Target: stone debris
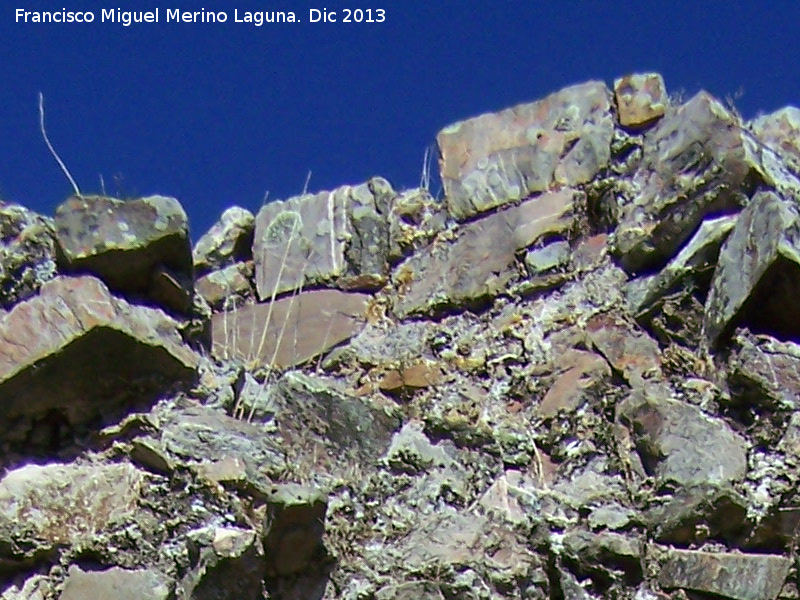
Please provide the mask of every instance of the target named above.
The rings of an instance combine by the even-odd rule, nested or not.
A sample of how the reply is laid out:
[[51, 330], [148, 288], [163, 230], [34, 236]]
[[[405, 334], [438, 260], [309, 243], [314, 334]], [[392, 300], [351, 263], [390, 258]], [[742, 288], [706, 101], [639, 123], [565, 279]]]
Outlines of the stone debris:
[[800, 157], [798, 109], [789, 107], [749, 122], [704, 91], [683, 103], [668, 100], [661, 76], [648, 72], [618, 78], [612, 91], [598, 81], [572, 86], [540, 101], [461, 121], [438, 133], [443, 200], [424, 187], [396, 192], [384, 178], [264, 204], [257, 216], [234, 206], [190, 251], [186, 215], [175, 199], [70, 198], [57, 212], [55, 223], [16, 205], [0, 203], [0, 580], [0, 600], [100, 598], [314, 600], [364, 599], [575, 600], [797, 599], [800, 587], [795, 559], [800, 513], [800, 325], [792, 303], [800, 290]]

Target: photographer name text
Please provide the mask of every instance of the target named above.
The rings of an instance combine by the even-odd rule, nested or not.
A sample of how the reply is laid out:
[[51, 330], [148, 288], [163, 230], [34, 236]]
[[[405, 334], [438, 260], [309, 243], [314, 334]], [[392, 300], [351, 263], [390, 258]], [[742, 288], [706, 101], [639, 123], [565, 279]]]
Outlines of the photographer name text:
[[[29, 11], [18, 7], [15, 11], [16, 22], [37, 24], [46, 23], [67, 24], [74, 23], [116, 23], [127, 27], [136, 24], [159, 23], [239, 23], [257, 26], [275, 23], [296, 23], [303, 22], [301, 15], [292, 11], [241, 11], [235, 8], [232, 14], [227, 11], [210, 11], [203, 9], [196, 11], [188, 11], [177, 9], [156, 9], [148, 11], [124, 11], [120, 9], [103, 9], [99, 11], [72, 11], [64, 9], [57, 11]], [[382, 23], [386, 21], [386, 13], [384, 9], [363, 8], [329, 10], [325, 8], [309, 9], [305, 22], [312, 23]]]

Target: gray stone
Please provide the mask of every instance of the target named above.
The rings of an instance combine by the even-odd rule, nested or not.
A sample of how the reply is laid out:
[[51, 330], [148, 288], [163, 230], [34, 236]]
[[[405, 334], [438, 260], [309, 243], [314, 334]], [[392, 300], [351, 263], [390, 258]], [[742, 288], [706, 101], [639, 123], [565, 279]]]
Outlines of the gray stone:
[[55, 230], [52, 219], [41, 216], [21, 206], [0, 201], [0, 307], [8, 308], [38, 292], [42, 284], [56, 275]]
[[681, 250], [679, 254], [657, 273], [652, 275], [633, 280], [627, 284], [625, 290], [630, 310], [637, 317], [648, 311], [664, 297], [690, 281], [695, 285], [699, 285], [698, 279], [714, 269], [722, 245], [736, 223], [737, 216], [724, 216], [703, 221], [697, 231]]
[[[71, 197], [57, 208], [55, 220], [59, 268], [67, 272], [91, 273], [103, 280], [112, 291], [137, 297], [145, 297], [169, 309], [185, 313], [190, 309], [194, 277], [187, 216], [179, 202], [173, 198], [155, 196], [127, 201], [99, 196]], [[166, 280], [174, 279], [174, 287], [183, 293], [165, 291]]]
[[632, 198], [621, 207], [618, 227], [614, 234], [614, 244], [623, 266], [630, 274], [660, 268], [675, 255], [705, 217], [711, 214], [738, 210], [746, 201], [742, 191], [746, 178], [756, 164], [745, 149], [744, 137], [739, 120], [707, 93], [701, 92], [677, 109], [670, 109], [659, 123], [645, 134], [643, 157], [632, 183]]
[[433, 582], [423, 581], [412, 581], [403, 583], [393, 583], [383, 587], [375, 593], [375, 600], [417, 600], [420, 598], [425, 598], [431, 600], [444, 600], [439, 584]]
[[488, 514], [500, 516], [509, 522], [516, 525], [524, 525], [529, 521], [531, 507], [538, 501], [538, 492], [542, 486], [536, 483], [528, 473], [519, 470], [509, 469], [500, 474], [477, 502]]
[[374, 403], [368, 398], [359, 398], [338, 389], [334, 381], [297, 372], [287, 372], [269, 393], [276, 427], [287, 444], [287, 453], [299, 470], [306, 468], [321, 473], [341, 470], [353, 462], [365, 468], [375, 463], [387, 451], [394, 433], [400, 426], [399, 419], [381, 406]]
[[302, 363], [323, 353], [359, 332], [364, 325], [370, 295], [343, 292], [336, 290], [319, 290], [300, 293], [272, 302], [253, 304], [216, 313], [211, 320], [212, 356], [224, 360], [239, 360], [251, 367], [285, 368]]
[[584, 468], [576, 469], [567, 476], [560, 475], [550, 487], [560, 495], [559, 502], [562, 506], [556, 509], [560, 511], [564, 505], [575, 510], [586, 510], [601, 503], [606, 503], [612, 501], [622, 502], [625, 498], [626, 492], [623, 478], [615, 470], [611, 469], [607, 457], [601, 456], [590, 461]]
[[194, 265], [198, 276], [213, 270], [218, 270], [236, 262], [251, 260], [255, 217], [249, 210], [235, 206], [225, 210], [218, 221], [198, 241], [195, 245], [192, 253]]
[[752, 526], [747, 514], [748, 504], [745, 498], [736, 492], [728, 485], [720, 486], [718, 482], [713, 481], [679, 488], [659, 498], [653, 498], [639, 514], [638, 518], [652, 533], [654, 539], [662, 543], [669, 543], [681, 546], [697, 545], [702, 544], [709, 539], [740, 540], [742, 535]]
[[[124, 301], [113, 297], [103, 283], [92, 277], [70, 278], [60, 277], [44, 284], [39, 295], [17, 305], [0, 319], [0, 392], [4, 419], [12, 420], [20, 417], [41, 418], [54, 411], [63, 416], [64, 424], [76, 425], [93, 422], [97, 419], [108, 422], [114, 415], [149, 406], [159, 395], [176, 386], [190, 386], [195, 379], [199, 356], [182, 342], [176, 322], [161, 310], [130, 305]], [[6, 439], [25, 439], [28, 430], [17, 425], [14, 430], [5, 432]]]
[[262, 207], [256, 218], [253, 251], [258, 296], [261, 300], [274, 299], [277, 295], [309, 285], [336, 285], [344, 289], [377, 289], [385, 282], [388, 271], [389, 237], [388, 215], [394, 192], [386, 181], [380, 178], [373, 178], [369, 182], [356, 186], [345, 186], [332, 191], [297, 196], [281, 202], [272, 202]]
[[404, 425], [402, 429], [393, 436], [389, 447], [383, 460], [395, 471], [415, 474], [433, 467], [447, 466], [453, 460], [440, 445], [434, 445], [423, 432], [424, 426], [421, 422], [411, 421]]
[[610, 529], [608, 530], [622, 529], [630, 525], [637, 515], [634, 509], [622, 506], [617, 503], [611, 504], [605, 504], [592, 509], [588, 517], [588, 522], [593, 529]]
[[564, 600], [595, 600], [595, 597], [588, 592], [586, 590], [572, 573], [562, 568], [559, 571], [559, 583]]
[[628, 127], [636, 129], [646, 127], [663, 116], [669, 103], [662, 75], [655, 73], [646, 73], [644, 74], [633, 74], [614, 80], [614, 92], [620, 124], [624, 127]]
[[542, 237], [565, 232], [571, 225], [578, 193], [572, 190], [564, 190], [559, 192], [547, 193], [473, 222], [462, 225], [455, 231], [455, 240], [436, 239], [432, 245], [399, 265], [392, 277], [396, 292], [394, 311], [400, 317], [454, 305], [467, 305], [484, 301], [505, 290], [517, 273], [514, 267], [517, 252], [531, 245]]
[[172, 410], [158, 416], [152, 427], [159, 431], [156, 446], [169, 465], [189, 466], [205, 479], [228, 483], [256, 496], [263, 497], [271, 479], [277, 478], [287, 467], [285, 448], [281, 447], [280, 440], [261, 424], [236, 419], [218, 410], [194, 404], [189, 404], [177, 410]]
[[800, 108], [787, 106], [772, 113], [758, 117], [749, 124], [758, 141], [777, 153], [780, 157], [794, 173], [800, 175], [800, 125]]
[[322, 539], [327, 508], [327, 498], [318, 490], [314, 488], [295, 484], [281, 484], [273, 487], [267, 498], [267, 512], [264, 524], [264, 549], [267, 557], [266, 574], [271, 578], [294, 575], [306, 569], [312, 561], [318, 568], [326, 555]]
[[445, 227], [446, 212], [441, 203], [433, 199], [428, 191], [420, 188], [402, 192], [394, 198], [389, 216], [389, 234], [390, 238], [389, 259], [393, 261], [397, 261], [410, 253], [419, 249]]
[[790, 342], [782, 343], [768, 336], [755, 336], [746, 331], [739, 331], [732, 340], [732, 350], [728, 360], [728, 383], [738, 402], [743, 406], [750, 406], [757, 410], [768, 407], [774, 410], [797, 410], [800, 406], [800, 345]]
[[722, 335], [738, 324], [746, 324], [757, 331], [790, 338], [800, 336], [800, 322], [793, 317], [793, 308], [800, 294], [800, 216], [795, 200], [782, 197], [775, 192], [758, 192], [739, 217], [733, 230], [722, 247], [705, 307], [704, 336], [709, 345], [714, 346]]
[[0, 596], [0, 600], [45, 600], [54, 596], [53, 584], [48, 578], [41, 575], [34, 575], [22, 583], [21, 586], [14, 584], [4, 590]]
[[594, 533], [584, 530], [574, 530], [566, 533], [561, 541], [563, 547], [562, 554], [573, 560], [579, 567], [580, 571], [589, 573], [598, 571], [605, 572], [606, 577], [611, 580], [620, 579], [618, 573], [624, 573], [627, 580], [636, 580], [642, 577], [642, 558], [645, 554], [643, 538], [635, 533], [627, 533], [603, 532]]
[[68, 546], [90, 542], [100, 533], [114, 526], [124, 525], [137, 513], [141, 490], [146, 481], [145, 474], [127, 463], [114, 464], [68, 464], [30, 465], [8, 472], [0, 482], [0, 538], [3, 547], [16, 556], [28, 556], [33, 548], [45, 549], [63, 545]]
[[107, 600], [111, 598], [118, 600], [166, 600], [170, 595], [170, 591], [167, 578], [163, 575], [151, 569], [128, 570], [115, 567], [101, 571], [86, 572], [74, 565], [70, 568], [59, 600]]
[[257, 600], [263, 597], [261, 591], [266, 564], [266, 558], [259, 542], [256, 531], [237, 527], [220, 527], [210, 526], [190, 532], [188, 535], [197, 548], [198, 558], [192, 570], [182, 579], [176, 595], [180, 600]]
[[449, 214], [458, 220], [463, 220], [492, 208], [526, 198], [532, 194], [550, 189], [552, 185], [575, 186], [589, 181], [609, 162], [611, 141], [614, 129], [610, 93], [603, 82], [589, 82], [564, 89], [538, 102], [523, 104], [496, 113], [486, 114], [446, 127], [437, 136], [441, 156], [440, 168]]
[[685, 487], [704, 484], [721, 487], [740, 481], [745, 475], [747, 467], [747, 442], [722, 420], [703, 414], [699, 408], [670, 398], [669, 388], [663, 385], [651, 385], [646, 388], [634, 390], [617, 408], [617, 418], [630, 427], [635, 446], [648, 473], [663, 482], [671, 481]]
[[531, 275], [535, 275], [547, 272], [564, 266], [569, 263], [570, 253], [570, 247], [568, 242], [564, 241], [557, 241], [540, 248], [529, 251], [526, 255], [525, 260], [526, 267]]
[[376, 365], [393, 362], [409, 362], [425, 354], [427, 345], [427, 338], [435, 333], [433, 324], [427, 321], [411, 321], [407, 322], [399, 322], [389, 328], [380, 323], [373, 324], [369, 323], [357, 334], [350, 341], [346, 347], [347, 352], [360, 363], [367, 365]]
[[196, 291], [208, 304], [212, 309], [232, 310], [241, 299], [251, 297], [255, 294], [251, 283], [254, 269], [252, 261], [239, 262], [208, 273], [197, 280], [196, 285]]
[[782, 589], [792, 563], [791, 558], [774, 555], [726, 553], [720, 553], [686, 550], [669, 550], [658, 576], [659, 585], [666, 588], [679, 588], [708, 593], [735, 600], [775, 600]]

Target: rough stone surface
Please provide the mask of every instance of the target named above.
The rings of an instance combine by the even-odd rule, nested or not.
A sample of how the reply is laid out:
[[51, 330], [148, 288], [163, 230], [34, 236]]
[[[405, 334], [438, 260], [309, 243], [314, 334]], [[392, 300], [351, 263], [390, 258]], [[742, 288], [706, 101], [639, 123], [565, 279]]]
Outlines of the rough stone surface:
[[668, 112], [656, 126], [645, 134], [641, 162], [633, 179], [625, 189], [632, 197], [622, 205], [619, 226], [615, 233], [615, 246], [625, 268], [633, 274], [663, 266], [692, 234], [701, 221], [709, 214], [738, 210], [745, 202], [746, 179], [753, 166], [746, 151], [740, 123], [720, 102], [704, 92], [700, 92], [685, 104]]
[[610, 93], [602, 82], [590, 82], [565, 89], [535, 103], [521, 105], [496, 113], [482, 115], [447, 127], [438, 134], [437, 139], [441, 155], [440, 170], [449, 212], [455, 219], [462, 220], [495, 207], [547, 190], [554, 184], [572, 186], [590, 181], [609, 161], [613, 122]]
[[560, 411], [573, 411], [591, 397], [593, 391], [604, 381], [611, 376], [611, 370], [606, 360], [596, 354], [578, 350], [568, 350], [558, 360], [559, 371], [564, 369], [557, 377], [552, 385], [547, 391], [537, 409], [539, 415], [546, 418], [553, 417]]
[[13, 584], [7, 588], [0, 596], [4, 600], [43, 600], [53, 596], [54, 592], [52, 583], [47, 577], [40, 575], [34, 575], [19, 585]]
[[780, 409], [797, 410], [800, 399], [800, 346], [795, 343], [778, 341], [768, 336], [754, 336], [745, 331], [737, 334], [732, 341], [732, 352], [728, 363], [729, 384], [742, 404], [757, 406], [769, 406]]
[[244, 422], [218, 410], [192, 404], [175, 406], [171, 411], [157, 410], [148, 420], [146, 432], [134, 439], [134, 458], [143, 462], [142, 445], [161, 458], [160, 464], [166, 465], [166, 473], [172, 472], [184, 462], [186, 457], [192, 457], [191, 468], [205, 479], [242, 487], [251, 493], [262, 494], [270, 479], [287, 468], [285, 455], [272, 431], [258, 424]]
[[206, 599], [232, 600], [237, 599], [255, 600], [261, 597], [261, 583], [266, 565], [264, 553], [255, 531], [236, 527], [225, 526], [221, 527], [210, 526], [200, 528], [191, 532], [193, 541], [201, 549], [196, 565], [182, 580], [178, 586], [177, 598], [183, 600]]
[[722, 420], [705, 416], [698, 408], [667, 397], [665, 388], [650, 388], [634, 393], [618, 405], [617, 414], [619, 419], [631, 428], [633, 441], [647, 472], [665, 482], [671, 481], [683, 486], [706, 484], [721, 486], [739, 481], [744, 477], [747, 467], [747, 448], [745, 440], [729, 428]]
[[268, 558], [267, 573], [269, 577], [292, 575], [302, 571], [312, 561], [319, 562], [325, 553], [322, 538], [327, 501], [318, 490], [296, 485], [286, 484], [274, 488], [267, 499], [266, 534], [264, 542], [265, 550]]
[[570, 248], [568, 242], [564, 241], [556, 241], [542, 248], [529, 251], [525, 258], [525, 264], [530, 274], [535, 275], [545, 273], [564, 266], [569, 262], [570, 252]]
[[772, 192], [758, 192], [738, 218], [735, 226], [722, 248], [706, 305], [704, 332], [708, 344], [715, 344], [723, 333], [735, 325], [743, 323], [764, 332], [773, 333], [780, 331], [785, 335], [800, 338], [800, 324], [791, 315], [791, 308], [800, 294], [800, 214], [794, 200], [784, 198]]
[[778, 597], [790, 568], [792, 562], [788, 558], [779, 556], [704, 552], [681, 550], [670, 550], [667, 555], [664, 565], [659, 575], [659, 583], [666, 588], [680, 588], [709, 593], [736, 600], [773, 600]]
[[222, 308], [229, 311], [236, 306], [237, 300], [253, 296], [252, 282], [253, 272], [253, 261], [233, 264], [211, 272], [199, 278], [196, 283], [196, 291], [212, 308], [217, 309]]
[[4, 552], [11, 552], [12, 556], [24, 556], [31, 553], [31, 547], [41, 550], [60, 545], [77, 545], [90, 540], [100, 532], [115, 524], [121, 524], [133, 517], [145, 478], [144, 474], [128, 464], [95, 465], [52, 464], [43, 466], [28, 465], [10, 472], [0, 481], [0, 539]]
[[395, 261], [420, 248], [440, 231], [445, 229], [446, 211], [440, 202], [433, 199], [428, 191], [420, 188], [402, 192], [393, 200], [389, 220], [389, 234], [390, 238], [389, 259]]
[[631, 324], [617, 319], [613, 315], [605, 314], [598, 314], [587, 322], [587, 335], [599, 353], [603, 355], [611, 366], [622, 375], [631, 386], [639, 387], [645, 379], [658, 378], [661, 374], [661, 363], [658, 346], [653, 340]]
[[[615, 99], [601, 83], [580, 84], [536, 103], [464, 121], [440, 134], [445, 198], [440, 202], [424, 188], [396, 192], [382, 179], [265, 206], [257, 218], [254, 256], [243, 247], [247, 213], [229, 212], [209, 242], [189, 317], [168, 317], [160, 310], [135, 306], [97, 279], [37, 270], [48, 262], [47, 220], [6, 205], [4, 273], [35, 273], [0, 292], [9, 309], [0, 313], [0, 600], [140, 597], [176, 600], [382, 600], [427, 598], [477, 600], [695, 600], [796, 600], [799, 587], [795, 558], [800, 517], [800, 330], [793, 302], [798, 278], [796, 108], [747, 122], [703, 91], [686, 103], [664, 102], [662, 79], [651, 73], [615, 82]], [[155, 266], [162, 293], [179, 298], [182, 287], [170, 270]], [[96, 216], [105, 228], [125, 222], [122, 209]], [[149, 225], [130, 244], [155, 252]], [[107, 254], [117, 238], [110, 234], [92, 245]]]
[[56, 275], [55, 230], [52, 219], [41, 216], [21, 206], [0, 201], [0, 306], [6, 308], [35, 294], [44, 283]]
[[394, 306], [395, 315], [402, 316], [454, 304], [480, 302], [503, 291], [516, 273], [514, 266], [517, 251], [526, 248], [544, 236], [564, 233], [571, 225], [577, 195], [573, 190], [547, 193], [513, 207], [457, 228], [454, 241], [437, 240], [425, 251], [412, 257], [399, 266], [393, 278], [398, 290], [398, 299]]
[[210, 271], [220, 269], [234, 262], [252, 260], [252, 248], [255, 217], [250, 211], [241, 207], [235, 206], [225, 210], [217, 223], [197, 241], [192, 251], [193, 262], [197, 275], [202, 275]]
[[653, 309], [653, 305], [683, 286], [708, 287], [703, 278], [709, 279], [716, 264], [722, 244], [730, 233], [737, 221], [737, 216], [725, 216], [703, 221], [694, 236], [685, 245], [678, 255], [674, 258], [660, 271], [652, 275], [633, 280], [625, 287], [631, 312], [638, 317]]
[[212, 318], [212, 353], [219, 358], [236, 359], [257, 365], [287, 367], [295, 365], [315, 357], [357, 333], [364, 325], [369, 295], [342, 292], [335, 290], [320, 290], [302, 293], [272, 302], [250, 305], [230, 311], [218, 313]]
[[[157, 196], [125, 201], [99, 196], [71, 197], [57, 208], [55, 220], [59, 268], [67, 272], [88, 273], [98, 276], [113, 291], [136, 297], [144, 297], [174, 311], [185, 312], [190, 308], [194, 277], [187, 216], [179, 202], [173, 198]], [[184, 293], [170, 294], [164, 292], [165, 278], [174, 280], [174, 286]]]
[[[337, 471], [342, 465], [339, 459], [348, 456], [360, 459], [354, 462], [367, 461], [383, 454], [389, 444], [392, 434], [401, 424], [389, 408], [373, 402], [369, 399], [357, 397], [335, 387], [332, 381], [289, 371], [265, 395], [257, 409], [259, 413], [265, 411], [273, 415], [273, 423], [284, 440], [308, 440], [301, 445], [303, 452], [297, 454], [291, 453], [289, 457], [296, 466], [308, 465], [309, 470], [318, 469], [326, 464], [326, 471]], [[310, 430], [314, 430], [315, 436], [307, 435]]]
[[126, 570], [115, 567], [101, 571], [86, 572], [75, 566], [71, 566], [64, 584], [64, 589], [58, 600], [104, 600], [108, 598], [114, 598], [120, 600], [167, 600], [171, 592], [163, 578], [159, 573], [148, 570]]
[[754, 119], [751, 124], [751, 129], [761, 143], [777, 152], [786, 163], [796, 174], [800, 174], [800, 143], [798, 139], [800, 132], [800, 108], [789, 106], [772, 113]]
[[271, 202], [261, 209], [256, 218], [253, 250], [258, 294], [261, 300], [274, 299], [276, 295], [310, 284], [335, 283], [344, 289], [373, 289], [383, 284], [388, 273], [389, 237], [389, 224], [387, 218], [394, 193], [388, 182], [380, 178], [373, 178], [369, 182], [356, 186], [345, 186], [332, 191], [294, 197], [282, 202]]
[[[103, 283], [92, 277], [69, 278], [61, 277], [43, 284], [39, 295], [17, 305], [0, 319], [0, 394], [3, 406], [2, 421], [6, 440], [31, 444], [31, 436], [47, 435], [45, 430], [35, 434], [37, 427], [56, 428], [55, 438], [44, 443], [60, 445], [57, 431], [104, 421], [135, 408], [149, 405], [159, 395], [177, 387], [188, 387], [195, 379], [199, 356], [183, 343], [174, 320], [157, 309], [133, 306], [112, 296]], [[54, 380], [58, 382], [58, 394], [52, 393]], [[21, 419], [32, 419], [26, 426]]]
[[660, 74], [654, 73], [633, 74], [614, 80], [614, 91], [620, 124], [625, 127], [634, 128], [641, 128], [651, 124], [665, 114], [668, 103], [664, 81]]

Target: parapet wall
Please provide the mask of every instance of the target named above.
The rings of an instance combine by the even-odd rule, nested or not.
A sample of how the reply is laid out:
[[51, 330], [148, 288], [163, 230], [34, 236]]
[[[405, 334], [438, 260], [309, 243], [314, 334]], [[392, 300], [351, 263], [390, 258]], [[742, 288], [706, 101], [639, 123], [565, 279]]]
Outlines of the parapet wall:
[[158, 196], [125, 201], [97, 196], [69, 198], [50, 219], [9, 203], [0, 205], [0, 428], [4, 445], [0, 496], [0, 600], [105, 597], [136, 587], [142, 598], [581, 598], [681, 598], [693, 592], [734, 599], [795, 597], [800, 425], [800, 321], [794, 308], [800, 285], [800, 110], [790, 107], [748, 122], [705, 91], [681, 103], [670, 101], [660, 75], [644, 74], [571, 86], [541, 100], [452, 124], [438, 134], [443, 198], [422, 189], [396, 191], [384, 178], [269, 203], [255, 214], [234, 206], [191, 248], [187, 215], [176, 199]]

